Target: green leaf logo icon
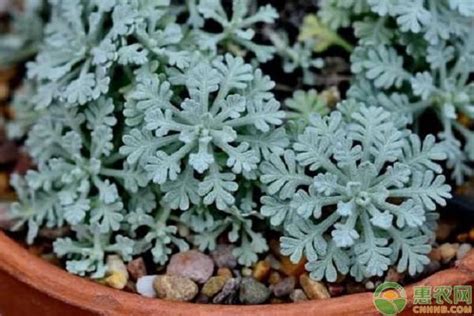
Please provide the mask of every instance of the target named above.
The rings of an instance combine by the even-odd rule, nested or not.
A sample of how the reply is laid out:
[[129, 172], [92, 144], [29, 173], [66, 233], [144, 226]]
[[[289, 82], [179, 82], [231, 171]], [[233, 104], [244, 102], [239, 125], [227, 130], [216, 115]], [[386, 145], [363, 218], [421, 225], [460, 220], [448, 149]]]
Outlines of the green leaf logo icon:
[[385, 282], [378, 286], [374, 294], [373, 302], [377, 310], [384, 315], [396, 315], [404, 310], [407, 304], [407, 300], [406, 293], [403, 287], [397, 283], [393, 282]]

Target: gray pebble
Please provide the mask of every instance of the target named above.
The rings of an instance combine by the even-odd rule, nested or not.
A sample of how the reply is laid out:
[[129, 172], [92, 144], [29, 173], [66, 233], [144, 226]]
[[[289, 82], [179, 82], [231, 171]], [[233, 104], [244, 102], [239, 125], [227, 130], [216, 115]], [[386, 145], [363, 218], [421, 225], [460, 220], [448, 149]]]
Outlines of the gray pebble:
[[259, 282], [253, 278], [249, 277], [242, 278], [239, 294], [239, 298], [242, 303], [251, 305], [260, 304], [264, 303], [270, 296], [271, 291], [263, 284]]
[[235, 298], [240, 285], [241, 279], [239, 278], [230, 278], [225, 284], [221, 292], [216, 295], [213, 300], [213, 303], [217, 304], [221, 304], [225, 303], [232, 304]]
[[307, 301], [308, 299], [306, 295], [302, 289], [295, 289], [290, 295], [290, 299], [294, 302], [296, 302]]
[[277, 297], [283, 297], [291, 294], [293, 291], [295, 287], [296, 282], [294, 277], [287, 277], [282, 280], [276, 284], [272, 286], [272, 290], [274, 295]]

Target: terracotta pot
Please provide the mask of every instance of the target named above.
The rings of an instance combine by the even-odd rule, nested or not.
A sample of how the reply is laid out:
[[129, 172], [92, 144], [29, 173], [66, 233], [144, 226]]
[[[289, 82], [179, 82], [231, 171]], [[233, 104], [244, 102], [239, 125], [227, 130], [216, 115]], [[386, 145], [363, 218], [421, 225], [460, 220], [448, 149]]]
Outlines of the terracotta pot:
[[[332, 299], [311, 301], [291, 304], [248, 306], [201, 305], [186, 303], [181, 303], [145, 298], [132, 294], [112, 289], [69, 274], [61, 269], [32, 255], [19, 245], [0, 232], [0, 315], [6, 316], [27, 315], [49, 316], [62, 315], [119, 315], [202, 316], [250, 315], [255, 316], [324, 315], [379, 315], [373, 306], [371, 293], [354, 294]], [[418, 284], [429, 285], [457, 285], [474, 283], [474, 251], [471, 251], [464, 259], [457, 263], [455, 268], [439, 272], [423, 280]], [[413, 286], [408, 286], [406, 290], [409, 299], [413, 297]]]

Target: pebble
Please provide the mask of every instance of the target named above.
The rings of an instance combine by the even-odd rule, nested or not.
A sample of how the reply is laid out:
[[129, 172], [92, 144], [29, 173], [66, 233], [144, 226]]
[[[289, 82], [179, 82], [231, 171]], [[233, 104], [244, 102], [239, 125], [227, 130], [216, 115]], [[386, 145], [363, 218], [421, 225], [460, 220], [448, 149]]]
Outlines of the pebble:
[[246, 267], [245, 267], [241, 269], [241, 275], [244, 277], [249, 277], [251, 276], [253, 272], [250, 268]]
[[142, 256], [131, 261], [127, 264], [127, 269], [132, 279], [137, 280], [147, 274], [146, 265], [145, 267], [144, 258], [143, 260]]
[[180, 223], [179, 225], [178, 223], [178, 235], [181, 237], [185, 238], [189, 236], [190, 236], [190, 231], [189, 227]]
[[467, 233], [462, 233], [458, 235], [457, 236], [456, 240], [463, 243], [467, 241], [468, 241], [469, 237], [469, 234]]
[[124, 289], [124, 291], [132, 293], [137, 293], [136, 285], [135, 281], [129, 279]]
[[394, 282], [398, 283], [403, 277], [404, 276], [400, 273], [395, 270], [397, 269], [391, 268], [390, 268], [387, 273], [386, 278], [385, 276], [385, 281], [390, 282]]
[[284, 273], [288, 276], [293, 276], [298, 277], [307, 271], [305, 269], [306, 260], [304, 259], [300, 260], [298, 263], [294, 263], [286, 256], [282, 256], [280, 260], [281, 265], [280, 270], [280, 271]]
[[263, 303], [270, 297], [271, 291], [263, 284], [251, 277], [243, 278], [240, 286], [239, 297], [240, 301], [244, 304], [254, 305]]
[[5, 172], [0, 172], [0, 193], [4, 193], [8, 191], [9, 189], [9, 177], [7, 173]]
[[469, 230], [468, 236], [470, 241], [474, 241], [474, 228], [473, 228]]
[[330, 88], [323, 90], [320, 95], [321, 97], [324, 101], [324, 103], [330, 107], [334, 107], [341, 99], [341, 96], [339, 90], [335, 87], [330, 87]]
[[232, 271], [230, 269], [226, 268], [219, 268], [217, 271], [217, 275], [220, 276], [229, 277], [227, 278], [232, 278], [233, 276]]
[[369, 281], [365, 283], [365, 288], [370, 291], [374, 290], [375, 289], [375, 285], [374, 282], [370, 281]]
[[208, 297], [212, 297], [214, 296], [221, 291], [225, 284], [229, 278], [230, 277], [222, 276], [214, 276], [209, 279], [204, 285], [201, 291], [201, 293], [207, 296]]
[[143, 276], [137, 279], [136, 288], [137, 291], [140, 295], [151, 298], [155, 298], [157, 296], [156, 292], [154, 288], [154, 282], [157, 276], [155, 275], [146, 275], [148, 276]]
[[252, 275], [256, 280], [261, 281], [267, 278], [270, 272], [271, 268], [270, 263], [266, 261], [258, 261], [253, 270]]
[[209, 303], [209, 297], [201, 293], [199, 293], [194, 300], [195, 303], [201, 304], [205, 304]]
[[270, 300], [270, 304], [281, 304], [285, 303], [285, 301], [281, 299], [275, 298], [271, 298]]
[[281, 264], [275, 256], [271, 254], [270, 253], [267, 257], [266, 255], [265, 261], [268, 262], [273, 270], [280, 270], [281, 268]]
[[214, 263], [210, 257], [198, 251], [194, 250], [190, 250], [180, 253], [174, 254], [171, 258], [167, 268], [167, 275], [174, 275], [189, 278], [194, 281], [201, 284], [205, 283], [208, 279], [212, 276], [214, 268]]
[[365, 286], [359, 283], [349, 282], [346, 286], [347, 293], [350, 294], [355, 294], [359, 293], [366, 292]]
[[438, 248], [440, 252], [441, 260], [442, 262], [446, 263], [448, 262], [456, 256], [457, 251], [459, 247], [459, 244], [444, 243]]
[[125, 288], [129, 279], [129, 275], [126, 267], [124, 263], [120, 257], [116, 255], [109, 255], [106, 260], [107, 268], [107, 276], [104, 280], [105, 284], [110, 287], [121, 290]]
[[240, 278], [232, 278], [228, 280], [227, 280], [221, 292], [216, 295], [213, 300], [213, 303], [217, 304], [228, 303], [232, 304], [239, 288], [241, 282]]
[[18, 147], [15, 143], [11, 142], [5, 142], [1, 144], [0, 145], [0, 164], [6, 164], [12, 162], [13, 162], [17, 159], [18, 155]]
[[230, 245], [223, 244], [219, 244], [214, 251], [211, 252], [211, 255], [214, 261], [218, 268], [227, 268], [232, 269], [236, 267], [237, 265], [237, 260], [235, 256], [233, 254], [234, 246]]
[[436, 231], [436, 240], [440, 241], [444, 241], [448, 238], [455, 227], [456, 226], [451, 223], [441, 222], [441, 224], [440, 222]]
[[189, 278], [184, 277], [175, 275], [161, 275], [154, 278], [153, 286], [156, 292], [158, 298], [176, 301], [191, 301], [198, 293], [198, 286]]
[[427, 274], [432, 274], [438, 271], [441, 267], [441, 263], [438, 261], [432, 261], [427, 265], [425, 267], [424, 272]]
[[343, 285], [341, 284], [337, 284], [336, 283], [328, 285], [328, 290], [330, 294], [331, 297], [335, 297], [340, 296], [343, 294], [345, 289]]
[[276, 271], [272, 271], [270, 274], [269, 279], [268, 277], [268, 282], [270, 285], [274, 285], [281, 281], [281, 274]]
[[290, 299], [294, 302], [296, 302], [307, 301], [308, 299], [303, 290], [299, 289], [295, 289], [290, 295]]
[[441, 261], [442, 257], [441, 256], [441, 250], [437, 247], [435, 248], [433, 248], [428, 255], [431, 261]]
[[294, 277], [287, 277], [271, 287], [272, 289], [273, 294], [277, 297], [283, 297], [291, 294], [293, 291], [295, 287], [296, 283], [296, 281]]
[[307, 274], [302, 274], [299, 279], [301, 287], [302, 287], [306, 295], [309, 299], [325, 299], [330, 297], [330, 295], [326, 287], [323, 283], [316, 281], [312, 280]]
[[459, 246], [459, 247], [456, 254], [456, 257], [458, 260], [463, 259], [472, 248], [472, 246], [471, 245], [467, 243], [464, 243]]

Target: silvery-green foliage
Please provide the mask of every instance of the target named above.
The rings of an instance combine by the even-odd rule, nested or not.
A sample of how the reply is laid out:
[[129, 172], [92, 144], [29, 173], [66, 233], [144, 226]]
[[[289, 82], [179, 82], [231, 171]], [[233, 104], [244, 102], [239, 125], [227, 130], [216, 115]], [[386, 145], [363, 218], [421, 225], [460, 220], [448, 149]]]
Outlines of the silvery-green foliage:
[[[282, 125], [285, 114], [271, 92], [275, 84], [257, 68], [245, 63], [242, 58], [220, 53], [221, 42], [214, 50], [200, 49], [198, 44], [204, 35], [204, 28], [193, 28], [175, 23], [178, 13], [188, 17], [190, 25], [201, 19], [195, 1], [188, 1], [185, 7], [173, 7], [168, 0], [119, 0], [69, 1], [49, 0], [50, 14], [37, 57], [27, 65], [29, 78], [13, 102], [17, 119], [9, 125], [9, 136], [20, 138], [27, 133], [26, 146], [37, 167], [22, 177], [14, 175], [12, 183], [18, 194], [18, 202], [13, 205], [10, 215], [16, 222], [14, 229], [28, 228], [27, 241], [31, 243], [43, 227], [53, 228], [71, 226], [74, 232], [71, 236], [57, 240], [54, 245], [55, 252], [68, 260], [67, 269], [73, 273], [100, 278], [105, 274], [104, 257], [110, 253], [119, 253], [125, 261], [149, 251], [157, 264], [165, 264], [172, 252], [189, 249], [190, 242], [203, 249], [214, 249], [217, 233], [226, 233], [236, 246], [235, 254], [242, 264], [249, 265], [257, 260], [257, 255], [268, 248], [261, 234], [254, 231], [253, 219], [258, 217], [252, 193], [258, 185], [255, 181], [260, 162], [273, 154], [281, 154], [289, 143]], [[273, 11], [269, 6], [259, 10], [253, 15], [241, 6], [244, 2], [235, 1], [236, 19], [248, 16], [240, 28], [248, 29], [253, 23], [269, 21]], [[182, 239], [177, 231], [180, 226], [188, 227], [194, 238]], [[239, 40], [233, 36], [243, 36], [239, 31], [226, 41]], [[251, 44], [251, 38], [247, 38], [244, 47]]]
[[312, 89], [307, 91], [299, 90], [295, 91], [292, 97], [285, 100], [285, 104], [287, 109], [287, 118], [291, 120], [301, 121], [302, 120], [305, 124], [309, 122], [311, 115], [318, 114], [323, 116], [329, 113], [330, 109], [322, 97], [316, 90]]
[[46, 5], [46, 0], [24, 0], [21, 9], [14, 7], [10, 8], [11, 21], [8, 32], [0, 33], [0, 66], [8, 66], [25, 60], [31, 57], [35, 54], [42, 39], [44, 27], [41, 15], [45, 9]]
[[474, 68], [474, 36], [472, 31], [474, 14], [472, 1], [442, 0], [386, 0], [382, 1], [374, 0], [351, 1], [343, 0], [324, 0], [321, 6], [320, 17], [334, 29], [352, 25], [360, 42], [351, 57], [352, 70], [356, 77], [348, 95], [364, 102], [370, 99], [373, 104], [378, 104], [396, 114], [397, 118], [411, 123], [427, 110], [435, 113], [442, 127], [438, 137], [443, 143], [448, 156], [447, 165], [452, 171], [452, 176], [459, 185], [466, 177], [473, 174], [471, 163], [474, 159], [474, 133], [460, 122], [463, 118], [474, 119], [473, 103], [474, 99], [474, 86], [470, 79]]
[[[251, 10], [252, 6], [252, 1], [248, 0], [232, 0], [232, 8], [231, 13], [227, 12], [221, 0], [190, 0], [189, 2], [194, 4], [195, 17], [189, 21], [195, 27], [201, 27], [205, 20], [212, 20], [220, 25], [221, 31], [217, 33], [212, 33], [204, 31], [198, 32], [198, 42], [200, 47], [204, 50], [208, 49], [213, 51], [217, 50], [218, 45], [231, 43], [239, 46], [244, 49], [253, 52], [260, 62], [265, 62], [273, 58], [275, 52], [275, 48], [271, 46], [263, 45], [253, 42], [255, 35], [255, 31], [252, 27], [258, 23], [264, 23], [269, 24], [274, 23], [278, 17], [278, 13], [272, 6], [268, 5], [260, 7], [256, 10]], [[196, 17], [198, 12], [201, 18]]]
[[53, 245], [55, 253], [60, 257], [66, 257], [69, 259], [66, 264], [67, 270], [71, 272], [82, 276], [89, 275], [93, 278], [102, 278], [107, 271], [107, 267], [104, 263], [106, 254], [109, 253], [118, 254], [126, 261], [131, 260], [134, 246], [134, 242], [132, 239], [119, 235], [116, 236], [114, 242], [110, 242], [110, 234], [104, 234], [97, 226], [93, 225], [89, 226], [80, 225], [75, 227], [76, 237], [74, 240], [68, 237], [56, 240]]
[[399, 272], [407, 271], [412, 275], [421, 272], [429, 260], [427, 256], [433, 236], [437, 205], [445, 205], [445, 200], [451, 196], [438, 161], [447, 158], [443, 148], [431, 135], [422, 140], [418, 136], [396, 126], [391, 119], [391, 114], [380, 107], [367, 107], [362, 104], [353, 105], [350, 101], [341, 105], [340, 109], [325, 117], [313, 116], [308, 126], [293, 146], [293, 150], [286, 150], [283, 156], [273, 156], [261, 165], [261, 182], [265, 184], [267, 195], [262, 198], [262, 214], [270, 219], [272, 225], [283, 227], [284, 235], [281, 239], [281, 251], [297, 263], [304, 255], [308, 261], [306, 267], [313, 278], [335, 281], [338, 273], [349, 274], [359, 280], [365, 277], [380, 276], [392, 265], [396, 265]]
[[324, 64], [324, 60], [322, 58], [316, 57], [314, 52], [315, 42], [313, 39], [309, 39], [291, 44], [287, 34], [283, 31], [268, 30], [266, 33], [274, 46], [278, 55], [282, 60], [284, 73], [293, 73], [297, 70], [301, 70], [303, 74], [302, 83], [309, 85], [313, 85], [316, 83], [314, 70], [323, 68]]
[[173, 22], [174, 16], [169, 13], [169, 0], [151, 1], [123, 0], [119, 1], [111, 0], [107, 1], [97, 0], [90, 1], [80, 0], [62, 1], [50, 0], [51, 16], [45, 28], [45, 37], [35, 61], [28, 63], [28, 76], [40, 83], [35, 100], [38, 108], [45, 108], [55, 101], [64, 101], [67, 106], [83, 105], [96, 100], [109, 91], [111, 82], [118, 66], [129, 67], [146, 63], [150, 58], [164, 60], [168, 63], [182, 67], [186, 65], [189, 53], [177, 51], [176, 47], [183, 37], [181, 27]]
[[[127, 163], [145, 171], [149, 175], [152, 182], [163, 186], [167, 200], [173, 208], [188, 209], [190, 200], [194, 204], [201, 201], [206, 205], [213, 205], [223, 211], [236, 203], [233, 194], [239, 188], [236, 179], [241, 176], [247, 179], [255, 179], [255, 172], [262, 157], [273, 153], [280, 154], [289, 142], [283, 137], [276, 142], [267, 142], [276, 132], [275, 127], [281, 124], [284, 114], [270, 90], [274, 86], [268, 77], [262, 75], [261, 71], [254, 69], [240, 58], [228, 54], [223, 57], [218, 57], [211, 61], [201, 60], [184, 72], [176, 74], [168, 81], [162, 79], [153, 70], [153, 65], [145, 65], [136, 71], [136, 84], [126, 93], [125, 122], [130, 128], [123, 138], [124, 144], [120, 149], [121, 154], [127, 156]], [[186, 172], [186, 165], [191, 168], [193, 172]]]

